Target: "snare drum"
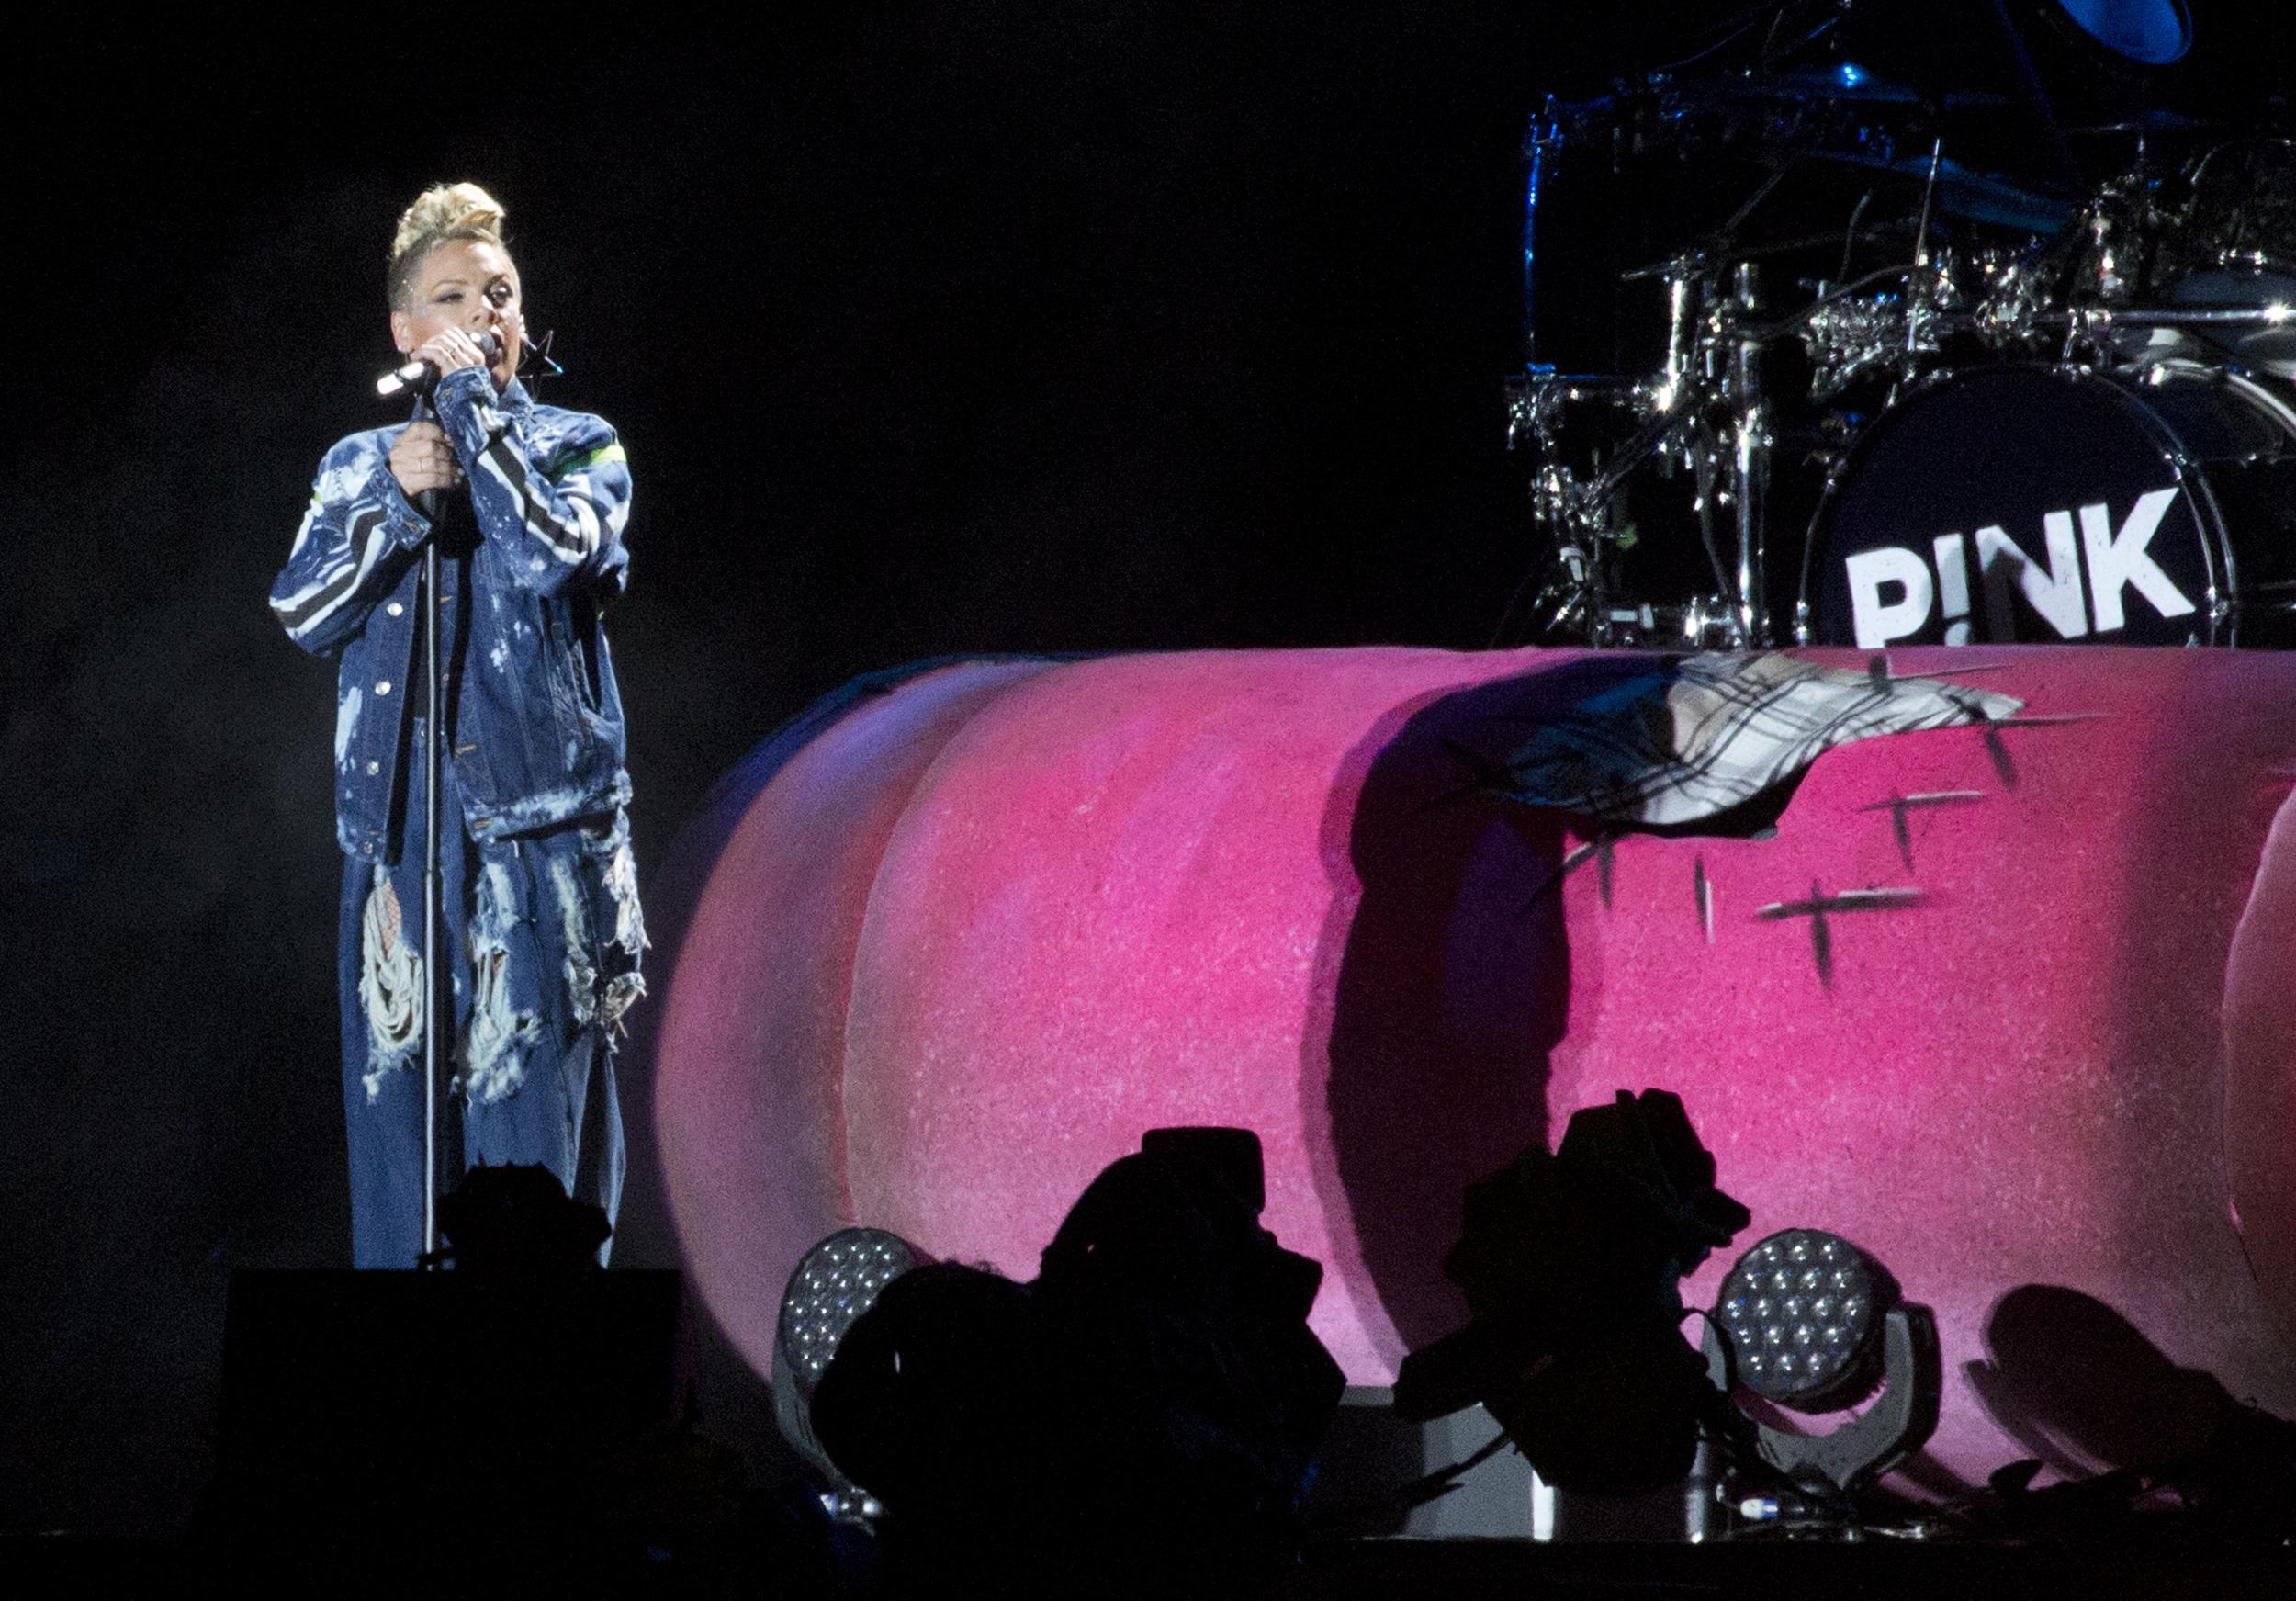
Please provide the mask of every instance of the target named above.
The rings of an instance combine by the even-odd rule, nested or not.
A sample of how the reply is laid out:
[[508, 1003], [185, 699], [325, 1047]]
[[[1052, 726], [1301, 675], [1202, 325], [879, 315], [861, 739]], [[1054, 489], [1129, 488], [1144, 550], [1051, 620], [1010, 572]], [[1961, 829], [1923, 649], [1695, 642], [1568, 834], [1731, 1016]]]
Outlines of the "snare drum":
[[2058, 366], [2007, 366], [1942, 374], [1877, 416], [1842, 459], [1823, 491], [1806, 550], [1796, 634], [1803, 641], [1871, 648], [1905, 644], [2080, 640], [2113, 644], [2296, 644], [2296, 411], [2285, 388], [2198, 364], [2166, 363], [2133, 378]]

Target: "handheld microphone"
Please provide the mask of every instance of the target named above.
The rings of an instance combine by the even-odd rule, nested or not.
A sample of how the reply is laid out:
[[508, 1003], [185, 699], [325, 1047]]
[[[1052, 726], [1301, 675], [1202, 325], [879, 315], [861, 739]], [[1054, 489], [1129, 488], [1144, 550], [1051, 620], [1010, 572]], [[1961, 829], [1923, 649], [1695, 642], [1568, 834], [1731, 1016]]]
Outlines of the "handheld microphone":
[[[412, 389], [426, 391], [439, 379], [440, 371], [433, 364], [419, 358], [411, 360], [377, 379], [376, 388], [378, 398], [389, 399]], [[501, 346], [495, 335], [490, 332], [478, 332], [468, 335], [490, 362], [499, 353]]]

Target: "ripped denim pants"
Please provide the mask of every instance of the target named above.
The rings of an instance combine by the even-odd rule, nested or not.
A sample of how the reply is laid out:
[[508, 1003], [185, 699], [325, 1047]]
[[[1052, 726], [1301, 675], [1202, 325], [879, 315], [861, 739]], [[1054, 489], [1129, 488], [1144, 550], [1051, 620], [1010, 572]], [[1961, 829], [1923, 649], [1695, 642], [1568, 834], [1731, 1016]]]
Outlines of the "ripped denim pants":
[[[453, 1024], [441, 1037], [449, 1085], [442, 1099], [439, 1159], [442, 1189], [451, 1189], [467, 1166], [540, 1163], [555, 1172], [574, 1197], [616, 1214], [625, 1163], [613, 1056], [625, 1012], [644, 993], [638, 961], [646, 941], [625, 816], [620, 813], [503, 842], [480, 846], [466, 834], [449, 766], [443, 771], [442, 817], [451, 829], [442, 858], [442, 932], [452, 980]], [[351, 1171], [354, 1259], [358, 1268], [412, 1268], [422, 1245], [422, 823], [420, 794], [412, 797], [400, 861], [388, 867], [352, 858], [346, 863], [339, 943], [344, 1101]]]

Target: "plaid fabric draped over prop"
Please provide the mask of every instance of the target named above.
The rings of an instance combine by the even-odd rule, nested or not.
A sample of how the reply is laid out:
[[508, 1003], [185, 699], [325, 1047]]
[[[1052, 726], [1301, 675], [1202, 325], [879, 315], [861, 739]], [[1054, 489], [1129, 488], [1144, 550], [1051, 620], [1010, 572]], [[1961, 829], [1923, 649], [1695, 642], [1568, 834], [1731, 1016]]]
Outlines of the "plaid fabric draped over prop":
[[1739, 806], [1801, 772], [1827, 749], [1866, 737], [2004, 720], [2022, 709], [2022, 701], [1941, 682], [1822, 667], [1781, 654], [1710, 654], [1653, 660], [1651, 670], [1592, 696], [1559, 716], [1545, 715], [1525, 741], [1489, 764], [1491, 788], [1515, 800], [1585, 814], [1616, 826], [1662, 828], [1697, 822]]

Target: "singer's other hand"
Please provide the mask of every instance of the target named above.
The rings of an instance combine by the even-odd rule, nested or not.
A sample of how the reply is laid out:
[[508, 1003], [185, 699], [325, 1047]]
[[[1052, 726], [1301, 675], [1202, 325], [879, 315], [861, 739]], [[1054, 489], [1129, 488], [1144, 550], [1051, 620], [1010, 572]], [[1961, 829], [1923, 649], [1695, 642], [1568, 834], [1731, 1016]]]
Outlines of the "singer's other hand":
[[[426, 490], [452, 489], [463, 481], [463, 474], [445, 434], [436, 422], [420, 421], [408, 424], [388, 456], [389, 468], [403, 492], [411, 499]], [[440, 359], [430, 352], [450, 335], [442, 335], [422, 346], [423, 360]], [[451, 336], [477, 355], [477, 346], [458, 333]], [[461, 365], [478, 365], [476, 358]]]

